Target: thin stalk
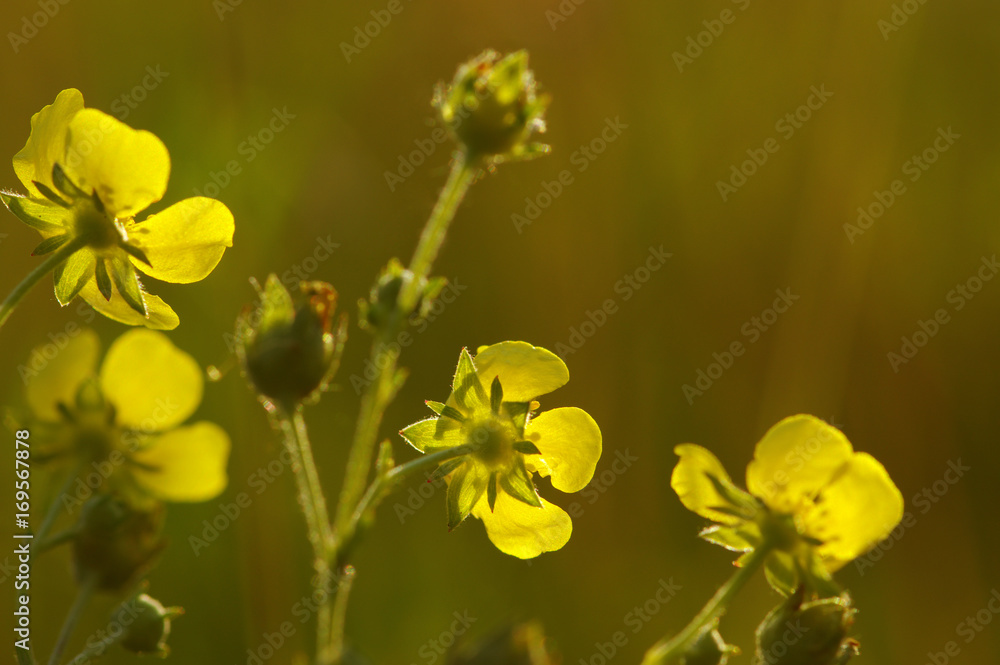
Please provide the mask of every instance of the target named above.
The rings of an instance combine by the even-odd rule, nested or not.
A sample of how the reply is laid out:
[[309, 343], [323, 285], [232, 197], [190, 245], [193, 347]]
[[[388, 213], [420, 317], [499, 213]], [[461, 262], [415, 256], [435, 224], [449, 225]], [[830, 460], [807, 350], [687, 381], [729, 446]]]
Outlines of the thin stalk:
[[88, 243], [88, 239], [81, 236], [76, 236], [49, 255], [42, 263], [37, 266], [14, 288], [0, 306], [0, 329], [4, 325], [8, 318], [24, 297], [39, 280]]
[[68, 643], [74, 629], [90, 600], [97, 585], [97, 575], [90, 574], [82, 582], [76, 598], [63, 624], [47, 665], [58, 665], [60, 658]]
[[317, 665], [335, 665], [341, 662], [344, 649], [344, 629], [348, 600], [355, 575], [354, 567], [349, 565], [344, 567], [339, 579], [338, 585], [335, 592], [335, 600], [332, 610], [330, 622], [329, 640], [322, 651], [318, 652]]
[[52, 543], [46, 542], [46, 537], [54, 525], [59, 513], [60, 503], [60, 498], [68, 493], [74, 480], [76, 479], [84, 465], [82, 462], [75, 465], [67, 476], [55, 497], [50, 504], [41, 526], [34, 536], [35, 542], [40, 544], [32, 548], [31, 558], [57, 543]]
[[730, 602], [762, 565], [772, 548], [765, 542], [750, 554], [729, 580], [717, 591], [703, 608], [682, 631], [672, 638], [664, 638], [647, 651], [641, 665], [658, 665], [670, 662], [672, 657], [683, 651], [703, 628], [725, 612]]
[[44, 540], [37, 543], [32, 549], [34, 554], [40, 554], [48, 550], [73, 540], [79, 534], [81, 530], [79, 526], [75, 526], [63, 530]]

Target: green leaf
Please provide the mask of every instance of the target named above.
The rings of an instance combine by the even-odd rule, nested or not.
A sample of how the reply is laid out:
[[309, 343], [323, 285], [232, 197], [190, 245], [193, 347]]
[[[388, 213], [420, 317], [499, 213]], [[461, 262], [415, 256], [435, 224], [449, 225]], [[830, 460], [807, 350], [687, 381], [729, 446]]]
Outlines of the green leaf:
[[428, 477], [428, 482], [436, 482], [446, 477], [467, 461], [465, 456], [451, 459], [444, 462]]
[[497, 495], [497, 487], [498, 475], [495, 471], [488, 480], [487, 491], [488, 502], [491, 512], [494, 512]]
[[511, 419], [515, 425], [519, 434], [523, 436], [524, 429], [526, 424], [528, 415], [530, 411], [531, 402], [506, 402], [502, 404], [503, 409]]
[[465, 422], [465, 416], [459, 411], [453, 407], [447, 405], [436, 401], [425, 400], [425, 404], [433, 411], [437, 414], [457, 421], [458, 422]]
[[41, 193], [50, 201], [64, 208], [70, 208], [71, 204], [65, 201], [54, 192], [45, 184], [37, 181], [31, 181]]
[[488, 475], [480, 472], [475, 464], [467, 464], [456, 470], [449, 485], [447, 494], [448, 526], [449, 530], [454, 529], [470, 514], [473, 508], [486, 490]]
[[476, 371], [472, 358], [467, 349], [463, 348], [455, 373], [452, 387], [454, 398], [461, 410], [467, 413], [473, 413], [480, 410], [489, 403], [484, 389]]
[[67, 212], [62, 208], [51, 204], [45, 201], [30, 199], [26, 197], [16, 196], [0, 192], [0, 198], [9, 210], [23, 222], [32, 227], [42, 232], [49, 233], [65, 232]]
[[52, 178], [53, 182], [57, 189], [71, 199], [84, 198], [90, 198], [85, 193], [70, 180], [60, 165], [57, 162], [53, 167]]
[[500, 487], [512, 497], [529, 505], [540, 508], [543, 506], [522, 460], [518, 458], [514, 466], [506, 473], [499, 475]]
[[400, 431], [400, 435], [412, 446], [418, 450], [425, 452], [431, 449], [455, 447], [461, 445], [465, 442], [460, 426], [453, 420], [441, 418], [429, 418], [413, 424]]
[[128, 243], [121, 244], [121, 246], [124, 251], [130, 255], [148, 266], [152, 267], [152, 264], [145, 254], [140, 248]]
[[110, 301], [113, 292], [112, 287], [112, 282], [107, 270], [106, 261], [102, 258], [98, 258], [95, 272], [98, 289], [106, 301]]
[[513, 444], [515, 451], [528, 455], [537, 455], [542, 453], [533, 442], [526, 440], [518, 441]]
[[712, 473], [705, 472], [705, 474], [719, 495], [731, 504], [730, 508], [718, 507], [711, 507], [711, 509], [745, 519], [753, 519], [759, 508], [756, 499], [745, 493], [740, 491], [727, 482], [723, 482]]
[[58, 236], [53, 236], [44, 240], [36, 246], [32, 252], [32, 256], [38, 256], [50, 253], [64, 244], [69, 240], [69, 234], [63, 234]]
[[55, 289], [55, 294], [60, 304], [65, 306], [76, 297], [93, 274], [95, 260], [91, 251], [83, 250], [74, 253], [54, 269]]
[[499, 415], [501, 406], [503, 401], [503, 389], [498, 376], [493, 379], [491, 386], [490, 403], [492, 412]]
[[111, 261], [111, 272], [115, 285], [125, 301], [131, 308], [144, 317], [148, 314], [135, 270], [130, 263], [119, 257], [114, 257]]

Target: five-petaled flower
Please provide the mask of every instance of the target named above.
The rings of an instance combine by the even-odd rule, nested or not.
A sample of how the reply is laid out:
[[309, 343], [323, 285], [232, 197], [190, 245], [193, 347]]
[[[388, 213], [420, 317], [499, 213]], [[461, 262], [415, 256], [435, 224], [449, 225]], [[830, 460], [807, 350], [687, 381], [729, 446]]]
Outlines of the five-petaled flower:
[[798, 415], [784, 419], [770, 429], [756, 446], [754, 458], [746, 470], [747, 492], [735, 487], [716, 456], [696, 444], [683, 444], [674, 448], [680, 459], [672, 474], [671, 485], [687, 508], [716, 523], [702, 531], [701, 537], [735, 551], [749, 552], [762, 546], [771, 549], [766, 562], [767, 577], [775, 588], [788, 595], [802, 582], [825, 597], [840, 593], [829, 575], [871, 548], [897, 525], [903, 514], [903, 498], [883, 466], [868, 453], [856, 452], [841, 431], [810, 415]]
[[451, 395], [446, 403], [426, 402], [438, 416], [418, 422], [401, 431], [401, 435], [415, 448], [426, 453], [461, 446], [469, 451], [440, 465], [435, 475], [448, 481], [447, 504], [449, 529], [455, 527], [471, 514], [483, 521], [490, 540], [503, 552], [524, 559], [561, 548], [569, 540], [573, 527], [568, 513], [538, 496], [531, 474], [550, 476], [553, 487], [564, 492], [578, 492], [590, 482], [602, 451], [602, 433], [593, 419], [583, 410], [571, 407], [557, 408], [534, 416], [538, 404], [535, 398], [563, 386], [569, 379], [568, 369], [558, 357], [547, 350], [522, 342], [504, 342], [480, 348], [474, 360], [464, 348], [455, 373]]
[[74, 88], [62, 91], [53, 102], [31, 118], [31, 133], [25, 146], [13, 159], [14, 170], [29, 193], [27, 197], [0, 192], [0, 199], [20, 219], [40, 232], [43, 238], [33, 254], [70, 250], [69, 256], [55, 268], [55, 296], [65, 307], [77, 294], [103, 315], [124, 323], [170, 330], [178, 325], [178, 316], [159, 298], [145, 291], [135, 269], [153, 278], [174, 283], [198, 282], [212, 272], [231, 243], [234, 230], [233, 216], [223, 203], [203, 196], [185, 199], [139, 222], [134, 217], [165, 194], [171, 163], [166, 146], [151, 132], [135, 130], [101, 111], [84, 107], [82, 94]]
[[138, 508], [153, 505], [156, 501], [193, 502], [208, 500], [222, 493], [227, 483], [226, 466], [230, 448], [229, 436], [216, 424], [204, 421], [181, 426], [199, 406], [203, 392], [202, 370], [191, 356], [175, 347], [163, 333], [142, 328], [127, 331], [110, 346], [98, 373], [99, 340], [92, 330], [84, 329], [26, 383], [26, 398], [32, 413], [33, 434], [38, 433], [40, 460], [75, 458], [82, 466], [88, 486], [117, 492]]

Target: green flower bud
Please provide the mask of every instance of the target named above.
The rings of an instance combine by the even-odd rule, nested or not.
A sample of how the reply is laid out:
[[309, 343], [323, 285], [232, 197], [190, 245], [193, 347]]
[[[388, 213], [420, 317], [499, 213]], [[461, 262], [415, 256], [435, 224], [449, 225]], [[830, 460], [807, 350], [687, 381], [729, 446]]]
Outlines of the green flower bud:
[[718, 619], [703, 628], [693, 640], [683, 651], [674, 662], [677, 665], [726, 665], [729, 657], [740, 653], [739, 647], [726, 644], [718, 630]]
[[839, 597], [821, 599], [802, 604], [805, 587], [800, 587], [793, 595], [769, 614], [757, 629], [757, 650], [753, 665], [841, 665], [858, 652], [858, 642], [846, 636], [856, 611], [852, 606], [849, 596], [845, 593]]
[[[414, 279], [414, 274], [394, 258], [383, 268], [371, 290], [367, 300], [359, 300], [360, 324], [362, 328], [374, 331], [386, 331], [402, 328], [401, 321], [409, 316], [410, 312], [399, 311], [398, 298], [404, 286]], [[414, 309], [420, 317], [426, 316], [434, 299], [445, 285], [444, 278], [421, 279], [418, 285], [419, 296]]]
[[254, 310], [246, 309], [237, 321], [236, 350], [244, 372], [262, 398], [290, 409], [307, 400], [315, 399], [326, 387], [339, 365], [340, 356], [346, 337], [346, 318], [342, 315], [334, 328], [334, 313], [337, 295], [332, 286], [324, 282], [301, 282], [299, 295], [295, 300], [276, 275], [270, 274], [260, 295], [260, 304]]
[[166, 608], [157, 600], [145, 594], [141, 594], [122, 605], [117, 614], [118, 623], [125, 627], [125, 634], [121, 641], [122, 647], [131, 652], [144, 655], [148, 654], [165, 657], [169, 654], [169, 648], [166, 643], [171, 630], [171, 619], [183, 614], [183, 609], [176, 607]]
[[549, 101], [549, 97], [537, 95], [533, 72], [528, 69], [528, 56], [526, 51], [518, 51], [502, 57], [496, 51], [488, 50], [460, 66], [450, 87], [439, 84], [433, 101], [443, 120], [457, 141], [463, 145], [468, 155], [492, 163], [514, 159], [526, 159], [548, 152], [548, 146], [528, 142], [534, 131], [543, 132], [545, 128], [543, 116]]
[[111, 495], [103, 494], [92, 498], [82, 507], [79, 530], [73, 542], [73, 559], [78, 583], [95, 575], [97, 588], [113, 592], [123, 589], [152, 566], [157, 556], [167, 545], [162, 533], [165, 512], [162, 504], [155, 504], [151, 510], [138, 510]]

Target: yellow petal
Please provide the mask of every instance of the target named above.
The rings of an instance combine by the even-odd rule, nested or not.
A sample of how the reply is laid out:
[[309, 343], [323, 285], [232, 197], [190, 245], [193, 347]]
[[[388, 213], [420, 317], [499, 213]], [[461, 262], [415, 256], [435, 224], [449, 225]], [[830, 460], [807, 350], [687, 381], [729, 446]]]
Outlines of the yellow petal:
[[77, 89], [67, 89], [59, 93], [53, 103], [46, 106], [31, 118], [31, 132], [24, 148], [13, 157], [13, 168], [18, 177], [31, 194], [36, 197], [42, 197], [41, 192], [31, 181], [38, 181], [56, 191], [51, 176], [54, 164], [62, 161], [65, 150], [67, 132], [70, 122], [75, 115], [85, 107], [82, 94]]
[[59, 333], [54, 341], [35, 347], [21, 372], [26, 384], [26, 399], [35, 416], [43, 420], [54, 421], [60, 419], [56, 405], [61, 402], [67, 405], [73, 405], [79, 387], [86, 379], [95, 376], [100, 347], [98, 336], [89, 328], [80, 329], [74, 328], [75, 336]]
[[829, 570], [834, 570], [864, 553], [889, 534], [902, 518], [904, 505], [902, 495], [880, 463], [867, 453], [855, 453], [847, 464], [830, 484], [823, 488], [814, 508], [802, 520], [802, 528], [806, 534], [824, 542], [818, 549]]
[[569, 379], [568, 369], [560, 358], [546, 349], [518, 341], [508, 341], [481, 348], [475, 358], [477, 371], [488, 394], [493, 379], [499, 375], [504, 395], [504, 402], [528, 402], [541, 395], [549, 393], [566, 384]]
[[129, 455], [138, 464], [130, 466], [130, 471], [137, 482], [151, 494], [162, 500], [177, 502], [195, 502], [208, 500], [220, 495], [227, 485], [226, 466], [230, 449], [230, 439], [222, 428], [210, 422], [199, 422], [192, 425], [175, 429], [158, 436], [143, 449]]
[[533, 558], [543, 553], [560, 549], [568, 542], [572, 532], [572, 522], [568, 513], [541, 498], [542, 508], [530, 506], [500, 491], [497, 495], [494, 511], [490, 511], [489, 502], [484, 494], [473, 510], [473, 515], [483, 521], [488, 537], [501, 552], [523, 559]]
[[231, 247], [234, 230], [233, 216], [225, 205], [213, 199], [202, 197], [185, 199], [140, 223], [129, 224], [126, 229], [130, 241], [143, 250], [151, 265], [130, 257], [136, 268], [154, 278], [173, 283], [191, 283], [205, 278], [218, 264], [226, 248]]
[[590, 481], [602, 452], [602, 435], [596, 422], [583, 410], [572, 407], [554, 409], [543, 413], [531, 420], [526, 432], [527, 437], [537, 446], [550, 473], [553, 486], [564, 492], [576, 492], [582, 490]]
[[674, 451], [680, 458], [671, 475], [671, 486], [678, 495], [685, 507], [701, 516], [716, 522], [732, 526], [737, 525], [752, 517], [755, 507], [755, 501], [750, 495], [735, 486], [717, 457], [706, 449], [695, 444], [682, 444], [675, 447]]
[[121, 219], [131, 217], [162, 197], [166, 189], [170, 167], [169, 153], [159, 138], [147, 131], [133, 129], [109, 115], [95, 109], [84, 109], [76, 114], [70, 122], [65, 157], [62, 164], [71, 181], [86, 192], [96, 191], [111, 216]]
[[193, 358], [173, 345], [163, 333], [140, 328], [123, 333], [110, 347], [100, 370], [101, 387], [105, 396], [116, 408], [118, 422], [124, 426], [143, 431], [165, 431], [183, 422], [195, 411], [202, 398], [203, 380], [201, 369]]
[[139, 326], [159, 330], [171, 330], [177, 327], [179, 320], [175, 312], [161, 298], [144, 291], [142, 295], [148, 313], [145, 318], [129, 306], [116, 291], [110, 301], [105, 300], [99, 290], [95, 279], [91, 279], [84, 287], [80, 293], [80, 297], [103, 315], [113, 320], [130, 325]]
[[747, 468], [747, 489], [778, 513], [793, 514], [802, 506], [808, 504], [852, 455], [854, 449], [840, 430], [811, 415], [797, 415], [782, 420], [771, 428], [756, 446], [754, 458]]

